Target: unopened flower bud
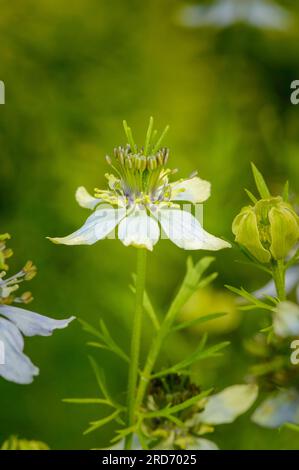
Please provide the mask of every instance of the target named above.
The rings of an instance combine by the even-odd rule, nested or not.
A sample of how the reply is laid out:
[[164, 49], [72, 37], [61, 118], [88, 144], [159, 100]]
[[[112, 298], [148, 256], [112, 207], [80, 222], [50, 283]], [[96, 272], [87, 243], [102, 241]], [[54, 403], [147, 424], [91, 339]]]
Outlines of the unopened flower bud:
[[232, 227], [236, 242], [245, 247], [256, 259], [262, 263], [269, 263], [271, 259], [278, 260], [284, 259], [297, 242], [299, 238], [299, 219], [293, 208], [280, 197], [272, 197], [274, 198], [262, 199], [253, 206], [244, 207], [238, 215], [234, 219]]

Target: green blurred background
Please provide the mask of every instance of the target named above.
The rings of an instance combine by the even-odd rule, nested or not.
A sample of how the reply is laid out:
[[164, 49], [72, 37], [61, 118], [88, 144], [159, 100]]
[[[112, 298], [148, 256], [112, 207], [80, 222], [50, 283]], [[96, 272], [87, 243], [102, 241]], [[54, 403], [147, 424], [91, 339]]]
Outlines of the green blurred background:
[[[84, 184], [90, 191], [105, 184], [106, 163], [104, 157], [116, 145], [124, 143], [121, 121], [126, 118], [134, 129], [138, 140], [142, 140], [149, 116], [153, 114], [160, 129], [167, 123], [172, 126], [165, 143], [171, 147], [171, 166], [179, 168], [182, 177], [197, 169], [202, 177], [212, 181], [212, 196], [205, 206], [204, 221], [207, 230], [231, 240], [231, 222], [240, 207], [247, 202], [243, 187], [254, 190], [248, 162], [254, 161], [264, 173], [273, 191], [279, 190], [287, 178], [296, 198], [299, 177], [299, 108], [290, 104], [290, 82], [299, 78], [299, 7], [296, 1], [283, 1], [293, 20], [286, 30], [265, 29], [237, 23], [225, 28], [216, 27], [186, 28], [180, 20], [180, 11], [185, 2], [176, 0], [116, 0], [109, 2], [102, 0], [28, 0], [24, 2], [0, 2], [0, 78], [6, 84], [6, 104], [0, 107], [0, 170], [1, 232], [10, 232], [13, 238], [9, 245], [16, 251], [11, 263], [12, 273], [30, 258], [38, 265], [38, 275], [29, 286], [35, 298], [29, 309], [58, 318], [75, 315], [95, 325], [102, 316], [122, 346], [128, 349], [134, 299], [128, 287], [136, 252], [111, 239], [89, 247], [54, 246], [44, 237], [68, 234], [82, 224], [88, 214], [74, 200], [75, 188]], [[40, 376], [30, 386], [20, 386], [0, 380], [0, 443], [10, 434], [46, 441], [53, 449], [85, 449], [107, 445], [113, 430], [113, 425], [85, 437], [81, 434], [89, 421], [104, 416], [107, 410], [95, 407], [63, 404], [61, 398], [95, 396], [97, 388], [87, 357], [90, 352], [107, 372], [107, 380], [114, 393], [122, 399], [126, 385], [126, 370], [121, 362], [109, 353], [90, 349], [85, 344], [90, 338], [75, 321], [67, 330], [56, 332], [52, 338], [27, 338], [25, 351], [41, 369]], [[244, 315], [238, 327], [236, 322], [224, 326], [211, 340], [230, 339], [232, 344], [221, 358], [201, 365], [193, 372], [203, 387], [215, 386], [217, 391], [224, 386], [243, 381], [248, 365], [248, 359], [242, 349], [242, 340], [263, 325], [264, 320], [258, 312]], [[220, 426], [212, 438], [223, 449], [299, 448], [298, 435], [287, 430], [277, 431], [264, 430], [252, 424], [248, 413], [233, 424]], [[186, 253], [163, 239], [150, 256], [148, 283], [155, 304], [162, 312], [184, 274]], [[243, 285], [250, 289], [258, 287], [266, 280], [259, 273], [234, 261], [241, 257], [235, 249], [217, 253], [215, 267], [219, 275], [214, 287], [221, 293], [224, 284]], [[192, 350], [199, 340], [201, 332], [191, 331], [175, 337], [161, 357], [161, 363], [167, 364]], [[145, 322], [143, 346], [145, 350], [153, 333]], [[194, 252], [194, 260], [204, 253]]]

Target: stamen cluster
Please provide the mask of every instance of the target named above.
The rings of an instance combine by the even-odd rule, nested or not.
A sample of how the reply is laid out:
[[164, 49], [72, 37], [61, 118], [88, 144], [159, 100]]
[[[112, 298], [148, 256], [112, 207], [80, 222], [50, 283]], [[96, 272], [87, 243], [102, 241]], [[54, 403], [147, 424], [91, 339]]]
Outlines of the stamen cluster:
[[[1, 267], [6, 269], [0, 272], [0, 304], [11, 304], [12, 302], [19, 303], [29, 303], [33, 298], [31, 293], [27, 291], [19, 296], [16, 296], [12, 293], [19, 289], [19, 284], [24, 281], [30, 281], [36, 274], [37, 270], [35, 265], [29, 260], [22, 269], [17, 273], [7, 278], [5, 278], [8, 267], [6, 263], [2, 263]], [[0, 235], [0, 253], [3, 259], [10, 257], [13, 253], [11, 249], [6, 248], [5, 240], [11, 237], [7, 234], [3, 235]]]
[[129, 201], [139, 198], [146, 200], [148, 198], [152, 202], [161, 197], [161, 191], [164, 196], [166, 186], [168, 185], [168, 175], [173, 172], [166, 167], [169, 155], [169, 149], [165, 147], [159, 147], [169, 127], [166, 127], [159, 138], [157, 138], [157, 131], [153, 131], [153, 120], [151, 117], [145, 140], [145, 144], [140, 148], [135, 144], [131, 130], [124, 120], [124, 127], [128, 143], [124, 146], [119, 146], [114, 149], [114, 159], [106, 155], [106, 160], [116, 174], [117, 178], [113, 181], [113, 189], [119, 193], [119, 189]]

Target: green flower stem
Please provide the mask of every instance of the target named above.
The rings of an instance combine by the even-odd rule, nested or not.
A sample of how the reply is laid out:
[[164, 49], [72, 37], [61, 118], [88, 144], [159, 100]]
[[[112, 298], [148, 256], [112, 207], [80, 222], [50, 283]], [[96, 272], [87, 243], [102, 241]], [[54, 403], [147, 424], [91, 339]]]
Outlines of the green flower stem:
[[272, 267], [273, 278], [275, 283], [277, 294], [278, 297], [280, 301], [284, 301], [286, 299], [285, 284], [285, 268], [283, 260], [277, 260], [279, 261], [274, 261]]
[[134, 413], [139, 411], [139, 409], [143, 401], [146, 390], [155, 364], [159, 354], [165, 338], [168, 334], [172, 326], [178, 312], [185, 303], [190, 294], [187, 289], [186, 291], [181, 290], [178, 294], [173, 301], [157, 334], [153, 342], [148, 355], [145, 366], [142, 372], [137, 393], [137, 397], [135, 402]]
[[[137, 253], [137, 261], [136, 284], [135, 316], [133, 322], [133, 328], [131, 342], [131, 349], [130, 364], [128, 386], [128, 398], [127, 402], [128, 412], [128, 426], [132, 426], [134, 422], [136, 391], [137, 381], [138, 377], [139, 359], [141, 332], [143, 309], [143, 300], [145, 288], [146, 266], [146, 260], [147, 250], [142, 248], [138, 248]], [[125, 449], [130, 449], [132, 444], [132, 434], [126, 437]]]

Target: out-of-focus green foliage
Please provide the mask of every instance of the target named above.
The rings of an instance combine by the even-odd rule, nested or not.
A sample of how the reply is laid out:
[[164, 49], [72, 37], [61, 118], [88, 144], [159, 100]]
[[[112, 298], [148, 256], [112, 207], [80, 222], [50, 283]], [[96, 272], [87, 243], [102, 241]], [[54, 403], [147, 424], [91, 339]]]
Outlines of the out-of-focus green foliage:
[[[85, 219], [84, 210], [78, 207], [73, 197], [76, 187], [83, 184], [90, 190], [103, 186], [107, 166], [104, 157], [115, 145], [123, 143], [121, 120], [127, 118], [143, 141], [144, 122], [153, 114], [161, 126], [168, 121], [172, 126], [165, 142], [171, 147], [172, 166], [179, 167], [181, 177], [198, 168], [200, 176], [212, 182], [212, 196], [205, 207], [204, 226], [212, 233], [232, 239], [231, 221], [248, 199], [242, 188], [253, 189], [249, 162], [254, 161], [263, 173], [274, 193], [280, 192], [284, 180], [289, 179], [292, 199], [296, 202], [299, 173], [298, 107], [290, 104], [290, 82], [298, 78], [299, 7], [290, 1], [283, 2], [292, 14], [293, 23], [286, 32], [257, 29], [244, 24], [236, 24], [224, 29], [213, 28], [187, 29], [178, 24], [177, 13], [183, 1], [174, 0], [141, 2], [137, 0], [115, 0], [112, 4], [103, 0], [75, 0], [71, 3], [53, 0], [1, 3], [0, 28], [1, 79], [6, 84], [6, 104], [0, 106], [0, 171], [1, 231], [13, 234], [12, 246], [20, 259], [30, 258], [38, 265], [39, 275], [32, 283], [35, 310], [59, 318], [74, 314], [92, 324], [103, 318], [117, 341], [127, 350], [133, 307], [133, 296], [128, 288], [135, 252], [114, 240], [102, 241], [91, 247], [57, 247], [49, 243], [44, 237], [70, 233]], [[3, 442], [9, 434], [32, 435], [50, 444], [51, 448], [88, 448], [106, 446], [109, 432], [81, 436], [86, 422], [97, 415], [99, 420], [105, 414], [99, 405], [87, 409], [61, 402], [65, 396], [92, 396], [96, 386], [87, 358], [86, 336], [77, 322], [53, 337], [46, 339], [33, 338], [26, 351], [38, 358], [41, 374], [31, 386], [19, 386], [0, 380], [0, 392], [2, 399], [0, 436]], [[239, 328], [230, 334], [223, 334], [223, 340], [231, 340], [232, 344], [221, 358], [201, 364], [194, 372], [204, 388], [213, 385], [218, 389], [242, 380], [249, 361], [242, 347], [242, 340], [264, 325], [264, 313], [255, 312], [244, 315]], [[287, 428], [280, 433], [259, 428], [244, 415], [228, 428], [224, 425], [217, 429], [214, 438], [221, 448], [298, 448], [298, 435]], [[148, 282], [157, 306], [162, 311], [184, 272], [186, 254], [167, 241], [161, 241], [150, 257]], [[216, 268], [220, 275], [213, 288], [221, 289], [224, 284], [245, 285], [248, 290], [259, 287], [266, 279], [251, 268], [234, 262], [239, 255], [236, 250], [217, 253]], [[121, 399], [126, 386], [126, 370], [118, 358], [99, 350], [95, 359], [111, 373], [107, 378], [110, 387]], [[199, 337], [194, 330], [177, 333], [164, 360], [166, 365], [188, 354], [198, 343]], [[145, 320], [145, 348], [152, 333]], [[11, 270], [19, 266], [15, 258]]]
[[2, 446], [0, 450], [49, 450], [49, 448], [45, 443], [38, 441], [31, 441], [24, 439], [19, 439], [18, 437], [14, 436], [10, 436], [2, 445]]

